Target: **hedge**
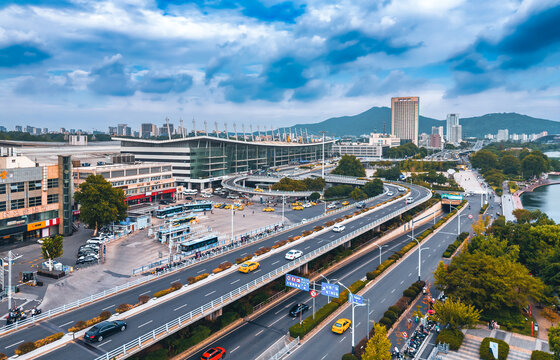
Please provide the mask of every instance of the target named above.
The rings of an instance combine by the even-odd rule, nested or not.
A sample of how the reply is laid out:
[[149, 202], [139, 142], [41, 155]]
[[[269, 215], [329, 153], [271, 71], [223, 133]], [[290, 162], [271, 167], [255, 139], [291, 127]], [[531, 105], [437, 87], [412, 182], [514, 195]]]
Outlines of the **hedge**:
[[19, 356], [32, 351], [36, 349], [51, 343], [60, 339], [64, 336], [64, 332], [59, 332], [42, 339], [40, 339], [34, 342], [27, 342], [23, 343], [16, 348], [15, 354]]
[[289, 329], [290, 335], [294, 338], [298, 337], [302, 338], [331, 314], [339, 308], [339, 304], [332, 301], [325, 305], [315, 312], [315, 319], [311, 316], [304, 319], [301, 325], [299, 323], [290, 327]]
[[495, 360], [493, 355], [491, 353], [489, 348], [489, 344], [492, 340], [492, 342], [498, 343], [498, 360], [506, 360], [508, 356], [509, 352], [509, 345], [505, 341], [493, 338], [487, 337], [482, 340], [480, 347], [479, 354], [480, 352], [480, 358], [484, 360]]
[[481, 214], [483, 214], [485, 212], [489, 205], [488, 203], [487, 203], [483, 205], [479, 212]]
[[358, 358], [354, 355], [351, 353], [347, 353], [342, 356], [342, 360], [358, 360]]
[[436, 344], [440, 343], [444, 343], [449, 344], [450, 349], [457, 351], [461, 346], [464, 339], [464, 335], [461, 330], [453, 329], [442, 329], [438, 335], [436, 339]]
[[79, 331], [103, 321], [107, 320], [111, 317], [111, 313], [108, 311], [102, 311], [98, 317], [93, 318], [86, 321], [80, 321], [76, 322], [74, 326], [68, 329], [68, 332], [75, 332]]
[[[187, 282], [192, 285], [193, 284], [206, 278], [211, 274], [208, 273], [205, 273], [198, 275], [194, 277], [190, 276], [192, 277], [187, 278]], [[154, 295], [155, 297], [155, 294]]]
[[120, 314], [130, 310], [130, 309], [134, 308], [134, 305], [123, 303], [116, 307], [115, 312]]
[[530, 360], [553, 360], [554, 358], [553, 354], [552, 354], [538, 350], [534, 350], [531, 355], [531, 356]]
[[455, 241], [449, 245], [442, 255], [444, 258], [448, 258], [452, 255], [468, 236], [470, 234], [467, 232], [462, 232], [462, 233], [458, 235]]

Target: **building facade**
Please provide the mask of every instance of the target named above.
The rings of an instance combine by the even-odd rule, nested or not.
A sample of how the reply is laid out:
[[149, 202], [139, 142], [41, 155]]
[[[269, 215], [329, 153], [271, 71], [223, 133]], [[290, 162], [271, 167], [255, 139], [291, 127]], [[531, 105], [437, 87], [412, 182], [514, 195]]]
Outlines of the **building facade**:
[[378, 145], [384, 147], [395, 147], [400, 145], [400, 138], [394, 136], [390, 134], [372, 133], [369, 136], [369, 145]]
[[496, 140], [499, 142], [504, 141], [508, 141], [509, 139], [509, 133], [508, 129], [499, 129], [497, 135]]
[[419, 108], [419, 97], [393, 97], [391, 100], [391, 112], [392, 116], [391, 121], [392, 131], [392, 135], [401, 139], [402, 140], [408, 140], [412, 142], [416, 145], [418, 145], [418, 130]]
[[173, 198], [177, 191], [171, 163], [151, 162], [143, 162], [145, 163], [120, 164], [80, 167], [74, 168], [73, 173], [73, 181], [75, 189], [91, 175], [101, 175], [116, 188], [120, 188], [124, 191], [127, 204], [131, 205]]
[[453, 125], [451, 128], [451, 137], [449, 141], [451, 143], [455, 145], [457, 145], [461, 143], [462, 141], [462, 126], [460, 125]]
[[140, 132], [140, 136], [143, 138], [147, 138], [154, 137], [158, 136], [158, 131], [157, 126], [151, 123], [142, 123], [141, 125]]
[[[204, 188], [218, 182], [229, 174], [242, 173], [264, 168], [295, 164], [301, 161], [316, 161], [321, 159], [323, 146], [322, 142], [299, 144], [301, 143], [274, 141], [258, 141], [252, 142], [206, 136], [195, 136], [169, 140], [153, 140], [113, 138], [121, 141], [121, 153], [133, 154], [138, 161], [157, 162], [164, 162], [173, 164], [173, 176], [178, 184], [187, 186], [191, 188]], [[333, 140], [324, 143], [325, 158], [331, 157]]]
[[459, 125], [459, 114], [449, 114], [447, 115], [446, 126], [446, 141], [449, 142], [453, 143], [452, 138], [452, 127], [456, 125]]
[[360, 158], [381, 158], [383, 154], [383, 146], [379, 145], [374, 145], [351, 143], [342, 143], [333, 145], [333, 154], [344, 155], [353, 155]]
[[[37, 239], [58, 234], [71, 235], [72, 229], [71, 214], [72, 192], [68, 174], [71, 174], [71, 162], [69, 156], [58, 156], [58, 164], [40, 166], [29, 158], [15, 154], [12, 149], [2, 150], [0, 158], [0, 245], [11, 244], [31, 239]], [[68, 182], [64, 177], [68, 176]]]

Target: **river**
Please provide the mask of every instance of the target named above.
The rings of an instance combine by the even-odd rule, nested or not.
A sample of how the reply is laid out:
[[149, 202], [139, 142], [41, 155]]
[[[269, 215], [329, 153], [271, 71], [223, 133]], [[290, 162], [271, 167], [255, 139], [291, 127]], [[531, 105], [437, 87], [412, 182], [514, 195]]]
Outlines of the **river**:
[[[545, 213], [556, 222], [560, 224], [560, 204], [557, 202], [560, 198], [560, 184], [555, 184], [553, 185], [541, 186], [532, 192], [528, 192], [521, 195], [521, 200], [523, 207], [529, 210], [534, 210], [538, 209]], [[560, 176], [550, 176], [550, 179], [560, 179]]]

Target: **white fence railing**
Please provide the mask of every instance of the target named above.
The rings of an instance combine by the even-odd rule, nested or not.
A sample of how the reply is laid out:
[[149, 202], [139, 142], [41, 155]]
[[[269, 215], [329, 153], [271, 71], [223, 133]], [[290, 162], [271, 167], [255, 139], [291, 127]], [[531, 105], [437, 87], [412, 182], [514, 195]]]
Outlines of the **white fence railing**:
[[277, 341], [272, 345], [265, 351], [254, 360], [280, 360], [291, 352], [299, 343], [299, 336], [295, 339], [291, 340], [289, 336], [285, 335]]
[[[116, 294], [124, 290], [147, 283], [160, 277], [210, 259], [252, 244], [268, 237], [277, 235], [278, 231], [257, 236], [252, 237], [242, 243], [236, 243], [233, 247], [221, 248], [210, 254], [205, 254], [197, 259], [193, 258], [184, 259], [183, 262], [166, 270], [166, 271], [148, 275], [98, 293], [61, 306], [53, 309], [45, 310], [39, 315], [28, 318], [0, 328], [0, 336], [6, 333], [17, 329], [63, 313]], [[307, 222], [312, 222], [353, 208], [358, 205], [355, 203], [344, 207], [342, 207], [326, 213], [321, 214], [307, 220]], [[302, 222], [284, 226], [280, 231], [287, 231], [304, 224]], [[364, 200], [367, 202], [372, 201], [384, 195], [384, 193], [377, 196]]]
[[410, 204], [383, 217], [326, 244], [317, 249], [270, 272], [222, 296], [143, 335], [95, 359], [96, 360], [109, 360], [119, 358], [125, 358], [132, 355], [150, 345], [213, 312], [257, 289], [318, 257], [348, 241], [407, 211], [414, 206], [429, 200], [432, 195], [430, 191], [427, 195], [413, 204]]

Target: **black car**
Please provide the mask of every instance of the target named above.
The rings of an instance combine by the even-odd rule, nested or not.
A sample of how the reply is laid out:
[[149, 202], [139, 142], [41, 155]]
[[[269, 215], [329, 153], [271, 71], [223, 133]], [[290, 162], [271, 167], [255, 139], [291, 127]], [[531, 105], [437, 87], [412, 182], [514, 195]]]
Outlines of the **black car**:
[[98, 261], [98, 259], [92, 255], [89, 255], [81, 257], [76, 261], [76, 265], [82, 264], [86, 264], [97, 263]]
[[105, 321], [95, 325], [86, 332], [84, 336], [86, 341], [93, 342], [101, 342], [103, 339], [112, 334], [121, 331], [125, 331], [128, 325], [123, 321], [117, 320], [115, 321]]
[[303, 304], [297, 304], [292, 307], [289, 311], [289, 315], [292, 317], [296, 317], [300, 316], [300, 312], [303, 315], [308, 309], [309, 311], [309, 306], [305, 304], [301, 303]]

